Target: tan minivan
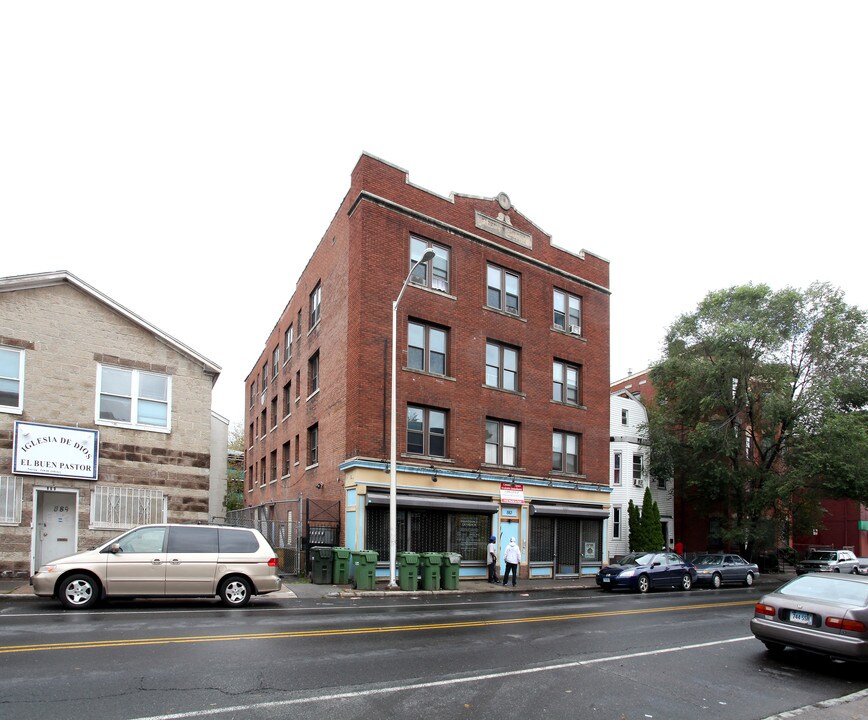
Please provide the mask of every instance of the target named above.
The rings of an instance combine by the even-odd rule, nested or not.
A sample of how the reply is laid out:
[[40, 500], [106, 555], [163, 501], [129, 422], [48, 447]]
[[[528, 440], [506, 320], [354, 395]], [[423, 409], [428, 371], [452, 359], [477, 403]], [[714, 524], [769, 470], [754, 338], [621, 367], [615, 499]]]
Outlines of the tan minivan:
[[139, 526], [95, 549], [59, 559], [41, 567], [31, 579], [36, 596], [55, 597], [68, 609], [87, 609], [103, 598], [132, 597], [219, 597], [228, 607], [241, 607], [247, 604], [251, 596], [275, 592], [281, 587], [276, 554], [265, 538], [255, 529], [207, 525], [160, 524]]

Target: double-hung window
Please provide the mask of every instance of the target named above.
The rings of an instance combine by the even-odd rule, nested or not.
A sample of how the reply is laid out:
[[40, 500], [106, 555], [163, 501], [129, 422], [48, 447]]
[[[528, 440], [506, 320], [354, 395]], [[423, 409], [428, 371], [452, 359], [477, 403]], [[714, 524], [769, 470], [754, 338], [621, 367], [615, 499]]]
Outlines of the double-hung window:
[[613, 458], [613, 485], [618, 486], [622, 484], [621, 476], [622, 458], [622, 452], [615, 452]]
[[486, 419], [485, 463], [515, 467], [518, 463], [518, 425], [511, 423], [493, 419]]
[[282, 446], [282, 476], [289, 476], [291, 473], [291, 467], [292, 463], [291, 456], [291, 445], [290, 441], [285, 441]]
[[554, 431], [552, 437], [552, 471], [574, 474], [578, 474], [580, 465], [580, 438], [577, 434], [560, 431]]
[[644, 486], [643, 473], [643, 462], [642, 455], [637, 453], [638, 454], [633, 454], [632, 467], [632, 472], [633, 482], [635, 486], [640, 487]]
[[273, 349], [272, 362], [272, 377], [277, 378], [279, 370], [279, 362], [280, 350], [279, 345]]
[[571, 405], [580, 405], [580, 368], [557, 360], [553, 362], [553, 389], [552, 400]]
[[293, 327], [294, 326], [290, 325], [285, 332], [284, 341], [284, 362], [288, 362], [292, 356], [293, 332]]
[[169, 409], [171, 405], [171, 376], [151, 372], [101, 365], [98, 369], [98, 423], [123, 425], [145, 429], [170, 430]]
[[307, 441], [308, 439], [308, 466], [315, 465], [318, 463], [318, 424], [315, 424], [308, 428]]
[[3, 347], [0, 350], [0, 412], [22, 413], [23, 407], [24, 351]]
[[612, 519], [612, 535], [613, 539], [620, 539], [621, 535], [621, 510], [620, 506], [613, 506], [612, 511], [613, 512]]
[[490, 264], [487, 267], [487, 285], [486, 304], [490, 307], [512, 314], [518, 315], [520, 311], [520, 282], [519, 275], [498, 266]]
[[309, 296], [309, 326], [311, 329], [320, 321], [321, 313], [321, 294], [322, 288], [319, 282]]
[[446, 411], [414, 406], [407, 406], [407, 453], [439, 457], [446, 457]]
[[553, 295], [553, 323], [556, 328], [577, 335], [581, 335], [581, 299], [578, 297], [554, 288]]
[[490, 387], [494, 387], [514, 392], [518, 392], [518, 375], [519, 351], [514, 348], [494, 342], [488, 341], [486, 345], [486, 361], [485, 384]]
[[320, 371], [320, 363], [319, 350], [309, 359], [308, 368], [308, 395], [311, 395], [319, 389], [320, 385], [320, 379], [319, 375]]
[[447, 334], [445, 330], [422, 323], [411, 321], [408, 325], [408, 346], [407, 357], [408, 367], [425, 372], [442, 375], [447, 375]]
[[413, 269], [411, 282], [442, 292], [449, 292], [450, 272], [450, 250], [445, 247], [415, 236], [410, 236], [410, 265], [412, 269], [430, 247], [436, 255], [430, 262], [421, 263]]

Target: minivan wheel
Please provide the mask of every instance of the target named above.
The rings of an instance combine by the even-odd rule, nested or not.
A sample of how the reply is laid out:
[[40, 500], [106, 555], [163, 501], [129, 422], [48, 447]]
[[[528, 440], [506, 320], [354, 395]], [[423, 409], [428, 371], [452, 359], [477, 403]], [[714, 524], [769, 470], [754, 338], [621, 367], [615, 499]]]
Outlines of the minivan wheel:
[[58, 589], [58, 598], [64, 607], [71, 609], [86, 609], [91, 607], [97, 602], [100, 592], [99, 584], [93, 577], [83, 574], [73, 574], [63, 580]]
[[647, 593], [650, 588], [650, 580], [648, 576], [643, 574], [638, 578], [637, 583], [637, 588], [640, 593]]
[[229, 607], [243, 607], [249, 602], [251, 594], [251, 586], [249, 581], [242, 577], [230, 577], [223, 581], [219, 590], [219, 595], [223, 604]]

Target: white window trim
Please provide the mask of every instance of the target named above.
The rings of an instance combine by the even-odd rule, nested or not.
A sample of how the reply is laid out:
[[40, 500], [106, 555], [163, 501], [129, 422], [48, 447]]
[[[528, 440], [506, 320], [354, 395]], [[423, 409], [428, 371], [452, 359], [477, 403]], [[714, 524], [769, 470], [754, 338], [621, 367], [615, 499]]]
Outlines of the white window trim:
[[[107, 364], [97, 364], [96, 373], [96, 392], [94, 417], [97, 425], [140, 430], [167, 434], [171, 433], [172, 417], [172, 376], [164, 373], [148, 371]], [[167, 379], [167, 425], [163, 427], [135, 422], [128, 422], [114, 421], [100, 418], [100, 406], [102, 371], [103, 366], [132, 373], [133, 381], [131, 389], [131, 398], [132, 404], [131, 415], [138, 418], [138, 385], [140, 372], [163, 376]]]
[[0, 412], [12, 414], [23, 414], [25, 378], [24, 376], [25, 368], [25, 351], [20, 348], [15, 348], [2, 345], [2, 349], [11, 352], [17, 352], [19, 356], [19, 372], [18, 381], [19, 385], [18, 400], [18, 407], [12, 406], [0, 405]]

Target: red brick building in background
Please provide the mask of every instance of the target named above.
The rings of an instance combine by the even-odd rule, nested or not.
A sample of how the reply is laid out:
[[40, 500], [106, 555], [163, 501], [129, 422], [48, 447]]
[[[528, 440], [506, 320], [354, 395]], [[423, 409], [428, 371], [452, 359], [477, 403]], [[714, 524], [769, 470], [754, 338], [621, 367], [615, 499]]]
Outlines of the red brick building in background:
[[[489, 199], [458, 194], [445, 198], [411, 184], [405, 171], [364, 153], [353, 170], [350, 189], [302, 274], [296, 288], [246, 380], [246, 505], [266, 520], [286, 501], [308, 497], [318, 509], [339, 507], [339, 529], [334, 537], [314, 535], [312, 517], [300, 518], [308, 541], [378, 551], [381, 576], [388, 560], [389, 526], [390, 376], [392, 305], [415, 262], [430, 248], [435, 259], [416, 268], [399, 305], [397, 327], [397, 429], [398, 551], [452, 551], [462, 555], [462, 577], [485, 576], [485, 547], [491, 534], [497, 535], [501, 553], [510, 537], [516, 537], [522, 549], [522, 576], [592, 575], [606, 556], [604, 524], [609, 515], [609, 270], [607, 261], [585, 251], [573, 253], [552, 245], [551, 237], [513, 207], [505, 193]], [[299, 504], [299, 512], [313, 514], [308, 504]]]

